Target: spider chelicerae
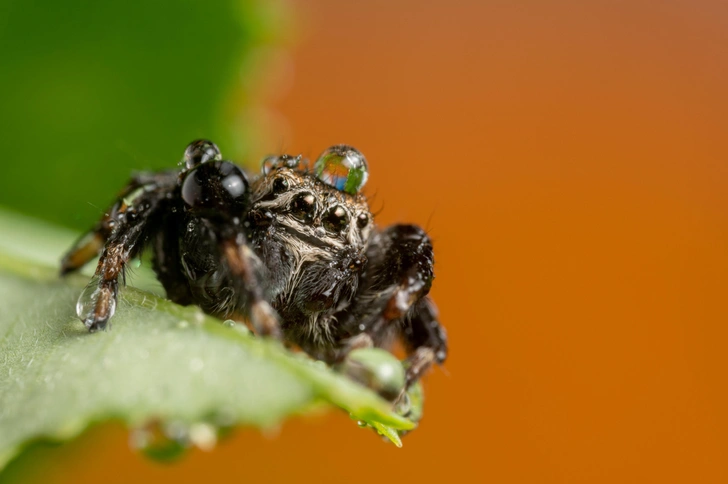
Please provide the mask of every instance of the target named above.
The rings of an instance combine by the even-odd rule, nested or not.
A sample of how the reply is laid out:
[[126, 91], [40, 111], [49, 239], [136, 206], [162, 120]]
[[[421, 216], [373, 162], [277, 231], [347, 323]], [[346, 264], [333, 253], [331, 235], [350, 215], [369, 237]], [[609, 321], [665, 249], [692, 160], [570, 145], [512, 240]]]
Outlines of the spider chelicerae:
[[417, 381], [433, 363], [442, 364], [447, 356], [447, 338], [428, 295], [433, 279], [433, 249], [428, 235], [416, 225], [395, 225], [382, 229], [375, 226], [365, 197], [360, 191], [369, 176], [364, 156], [351, 146], [337, 145], [325, 150], [312, 167], [301, 156], [279, 155], [266, 158], [260, 175], [249, 175], [232, 162], [223, 160], [217, 145], [207, 140], [196, 140], [187, 147], [179, 169], [135, 174], [112, 206], [88, 233], [81, 237], [62, 260], [61, 274], [68, 274], [100, 255], [94, 276], [78, 300], [77, 315], [91, 332], [106, 328], [114, 310], [127, 263], [148, 247], [153, 254], [153, 267], [170, 300], [183, 305], [196, 304], [209, 314], [248, 323], [257, 334], [276, 337], [331, 365], [342, 361], [355, 348], [388, 347], [397, 336], [407, 351], [405, 389]]

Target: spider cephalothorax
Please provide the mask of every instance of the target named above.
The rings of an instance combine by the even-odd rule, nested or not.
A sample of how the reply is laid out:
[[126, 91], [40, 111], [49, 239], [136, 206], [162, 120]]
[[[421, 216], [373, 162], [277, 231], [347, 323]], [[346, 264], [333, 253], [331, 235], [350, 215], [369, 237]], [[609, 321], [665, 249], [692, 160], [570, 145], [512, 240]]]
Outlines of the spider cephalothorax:
[[328, 148], [311, 167], [299, 156], [272, 156], [264, 160], [262, 174], [249, 178], [240, 167], [222, 158], [216, 144], [200, 139], [187, 146], [180, 170], [136, 174], [95, 228], [79, 240], [62, 261], [62, 274], [74, 271], [100, 253], [95, 275], [79, 299], [77, 315], [91, 331], [105, 328], [115, 309], [119, 281], [129, 260], [146, 247], [152, 248], [154, 268], [170, 299], [181, 304], [196, 304], [210, 314], [249, 323], [258, 334], [278, 337], [329, 363], [340, 361], [354, 348], [387, 345], [398, 334], [408, 352], [406, 383], [408, 387], [433, 363], [443, 363], [447, 354], [446, 336], [427, 297], [433, 278], [433, 255], [430, 240], [421, 228], [411, 225], [397, 225], [381, 230], [375, 226], [365, 196], [359, 192], [368, 177], [366, 160], [356, 149], [342, 144]]

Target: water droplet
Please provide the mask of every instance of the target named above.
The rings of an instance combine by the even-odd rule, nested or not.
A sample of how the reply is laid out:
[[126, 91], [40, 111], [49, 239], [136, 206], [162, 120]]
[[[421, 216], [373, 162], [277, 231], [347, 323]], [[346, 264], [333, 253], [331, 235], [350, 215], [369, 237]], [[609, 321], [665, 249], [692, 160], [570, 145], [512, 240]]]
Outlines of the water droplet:
[[394, 400], [401, 392], [405, 385], [405, 371], [400, 361], [393, 355], [387, 351], [379, 348], [362, 348], [351, 351], [343, 362], [337, 366], [337, 370], [345, 375], [380, 394], [384, 399]]
[[223, 325], [227, 327], [232, 328], [236, 325], [235, 321], [228, 319], [223, 322]]
[[94, 276], [84, 289], [79, 297], [76, 307], [77, 316], [87, 325], [95, 320], [97, 313], [97, 307], [99, 300], [102, 296], [106, 298], [103, 304], [105, 308], [100, 306], [99, 310], [103, 310], [107, 319], [114, 315], [116, 306], [116, 302], [110, 291], [103, 292], [99, 287], [100, 276]]
[[405, 392], [402, 396], [397, 403], [395, 407], [395, 412], [401, 415], [406, 415], [411, 411], [412, 405], [411, 400], [409, 394]]
[[189, 439], [192, 444], [204, 451], [212, 451], [217, 443], [217, 431], [215, 427], [207, 423], [197, 423], [190, 426], [189, 431]]
[[323, 152], [314, 165], [314, 171], [317, 177], [325, 183], [341, 191], [351, 194], [356, 194], [366, 183], [368, 176], [367, 162], [363, 155], [353, 147], [345, 145], [337, 145], [329, 148]]
[[358, 420], [357, 423], [357, 425], [361, 428], [366, 428], [368, 426], [367, 422], [362, 420]]
[[130, 432], [129, 441], [131, 447], [138, 450], [148, 457], [157, 461], [166, 462], [173, 461], [181, 457], [188, 446], [185, 439], [178, 439], [172, 438], [159, 422], [154, 422], [135, 429]]
[[289, 168], [294, 169], [299, 166], [302, 158], [301, 155], [295, 156], [284, 154], [282, 155], [272, 155], [265, 157], [262, 163], [262, 172], [266, 175], [278, 168]]

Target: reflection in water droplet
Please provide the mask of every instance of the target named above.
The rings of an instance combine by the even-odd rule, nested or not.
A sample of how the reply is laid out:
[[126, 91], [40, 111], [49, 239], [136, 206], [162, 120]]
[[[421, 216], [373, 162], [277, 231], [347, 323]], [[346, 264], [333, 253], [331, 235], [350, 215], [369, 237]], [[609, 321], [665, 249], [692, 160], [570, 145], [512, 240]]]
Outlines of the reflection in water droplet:
[[368, 425], [365, 421], [361, 420], [359, 420], [358, 419], [357, 424], [360, 428], [366, 428]]
[[368, 176], [367, 162], [363, 155], [353, 147], [345, 145], [337, 145], [329, 148], [321, 154], [314, 166], [314, 171], [317, 177], [325, 183], [339, 190], [353, 195], [357, 193], [366, 183]]

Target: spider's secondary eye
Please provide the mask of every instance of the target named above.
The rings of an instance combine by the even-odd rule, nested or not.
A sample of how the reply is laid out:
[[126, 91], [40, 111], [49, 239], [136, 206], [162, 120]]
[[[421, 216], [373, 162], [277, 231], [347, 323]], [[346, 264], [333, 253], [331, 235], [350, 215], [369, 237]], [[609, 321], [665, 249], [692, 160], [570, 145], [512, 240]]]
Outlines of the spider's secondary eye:
[[242, 170], [231, 162], [223, 161], [202, 164], [188, 173], [183, 182], [181, 192], [182, 199], [194, 211], [202, 212], [208, 215], [223, 215], [231, 213], [237, 213], [245, 210], [248, 202], [248, 182]]
[[340, 206], [336, 206], [327, 212], [323, 219], [323, 225], [325, 229], [334, 232], [341, 232], [345, 228], [348, 223], [348, 215], [345, 209]]
[[213, 142], [203, 139], [193, 141], [187, 147], [184, 154], [183, 161], [187, 169], [191, 169], [200, 164], [215, 160], [217, 161], [221, 160], [221, 154], [219, 149]]
[[273, 193], [279, 193], [283, 192], [289, 188], [289, 183], [287, 179], [281, 177], [277, 177], [273, 182], [272, 189], [273, 189]]
[[357, 223], [358, 227], [362, 229], [368, 225], [369, 221], [369, 217], [366, 213], [362, 213], [358, 215], [357, 219]]
[[314, 165], [314, 170], [317, 177], [325, 183], [341, 191], [354, 195], [363, 187], [367, 180], [368, 176], [368, 170], [366, 160], [360, 152], [351, 146], [343, 145], [337, 145], [331, 147], [322, 153]]
[[290, 211], [293, 216], [302, 221], [311, 222], [314, 216], [316, 208], [316, 201], [313, 194], [304, 192], [296, 195], [291, 203]]

